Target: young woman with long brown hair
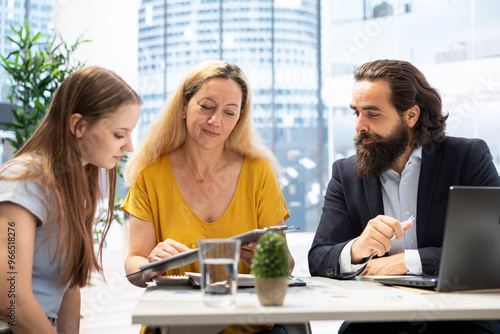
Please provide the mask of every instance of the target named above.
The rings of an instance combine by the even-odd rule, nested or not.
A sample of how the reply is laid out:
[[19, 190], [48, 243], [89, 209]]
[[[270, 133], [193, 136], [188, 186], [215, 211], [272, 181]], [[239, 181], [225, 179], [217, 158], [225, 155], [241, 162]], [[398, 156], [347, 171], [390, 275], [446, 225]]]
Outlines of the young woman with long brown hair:
[[101, 253], [105, 236], [113, 219], [113, 211], [116, 180], [116, 165], [124, 153], [133, 151], [131, 133], [138, 120], [142, 101], [135, 91], [121, 78], [111, 71], [95, 66], [80, 69], [70, 74], [57, 90], [46, 117], [27, 142], [12, 159], [0, 167], [0, 333], [55, 333], [78, 333], [80, 314], [80, 288], [88, 284], [92, 271], [102, 272], [100, 262], [95, 254], [93, 233], [100, 201], [107, 196], [107, 214], [99, 251]]

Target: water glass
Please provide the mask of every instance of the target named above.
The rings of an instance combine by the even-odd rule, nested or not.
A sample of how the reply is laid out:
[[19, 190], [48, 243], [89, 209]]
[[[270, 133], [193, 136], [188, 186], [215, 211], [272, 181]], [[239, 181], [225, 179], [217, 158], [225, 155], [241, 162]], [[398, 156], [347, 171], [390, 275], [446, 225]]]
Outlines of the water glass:
[[237, 291], [237, 278], [240, 253], [241, 241], [234, 239], [203, 239], [198, 241], [199, 254], [201, 271], [201, 288], [205, 305], [221, 307], [230, 306], [235, 304]]

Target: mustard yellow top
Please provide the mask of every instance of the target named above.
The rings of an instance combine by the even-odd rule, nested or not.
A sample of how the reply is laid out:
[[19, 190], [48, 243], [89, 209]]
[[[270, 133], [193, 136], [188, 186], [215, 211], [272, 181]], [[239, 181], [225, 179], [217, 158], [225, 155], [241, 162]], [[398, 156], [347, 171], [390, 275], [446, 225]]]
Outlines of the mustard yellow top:
[[[236, 190], [231, 202], [226, 211], [218, 220], [208, 223], [200, 219], [192, 210], [184, 199], [177, 184], [168, 153], [141, 172], [137, 182], [132, 185], [121, 207], [123, 211], [140, 219], [154, 223], [155, 227], [157, 243], [170, 238], [184, 244], [191, 249], [197, 248], [197, 240], [207, 238], [224, 238], [236, 235], [258, 228], [272, 226], [288, 218], [289, 214], [286, 203], [272, 166], [266, 160], [252, 160], [245, 158], [241, 170]], [[166, 275], [182, 275], [185, 271], [200, 272], [198, 262], [184, 267], [167, 271]], [[249, 273], [250, 269], [244, 262], [240, 261], [240, 273]]]

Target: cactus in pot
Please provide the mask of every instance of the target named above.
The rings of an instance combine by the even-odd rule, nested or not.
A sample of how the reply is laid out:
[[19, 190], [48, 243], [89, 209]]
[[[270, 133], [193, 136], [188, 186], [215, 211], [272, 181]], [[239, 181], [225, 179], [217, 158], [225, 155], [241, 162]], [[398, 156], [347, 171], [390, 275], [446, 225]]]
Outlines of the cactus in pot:
[[252, 267], [251, 272], [255, 279], [255, 287], [260, 303], [265, 306], [277, 306], [282, 305], [288, 286], [288, 278], [290, 274], [289, 253], [284, 239], [280, 234], [273, 232], [266, 232], [260, 239], [257, 245], [252, 263]]

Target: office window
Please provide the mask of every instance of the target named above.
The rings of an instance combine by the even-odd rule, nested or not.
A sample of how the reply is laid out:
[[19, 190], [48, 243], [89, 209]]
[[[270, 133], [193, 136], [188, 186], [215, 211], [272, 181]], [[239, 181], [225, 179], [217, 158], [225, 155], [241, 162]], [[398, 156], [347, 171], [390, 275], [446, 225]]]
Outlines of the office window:
[[[323, 3], [330, 5], [325, 10], [323, 30], [325, 34], [323, 70], [325, 77], [325, 103], [328, 107], [329, 127], [329, 161], [352, 155], [353, 117], [347, 107], [350, 102], [350, 90], [353, 84], [352, 73], [356, 67], [367, 61], [378, 59], [400, 59], [410, 61], [422, 71], [432, 85], [441, 92], [444, 109], [449, 115], [447, 130], [448, 135], [484, 138], [489, 145], [496, 165], [500, 170], [500, 141], [496, 135], [495, 125], [500, 119], [500, 25], [496, 13], [500, 12], [500, 3], [486, 0], [468, 1], [355, 1], [347, 2], [337, 0]], [[352, 130], [347, 134], [343, 126], [347, 126]]]
[[[305, 157], [313, 161], [320, 155], [326, 153], [325, 143], [319, 144], [317, 136], [318, 118], [318, 67], [316, 63], [318, 47], [317, 29], [318, 21], [317, 0], [293, 1], [185, 1], [175, 0], [143, 3], [142, 8], [154, 4], [159, 10], [154, 14], [168, 19], [155, 21], [160, 31], [167, 31], [167, 39], [161, 38], [148, 45], [142, 38], [147, 32], [148, 26], [139, 21], [139, 62], [153, 62], [153, 57], [147, 54], [163, 55], [163, 75], [159, 76], [157, 71], [140, 71], [140, 81], [157, 81], [157, 85], [143, 86], [145, 93], [153, 90], [167, 97], [173, 92], [182, 76], [195, 64], [206, 59], [221, 59], [240, 66], [249, 78], [253, 94], [254, 121], [267, 146], [273, 150], [285, 170], [295, 169], [298, 173], [280, 173], [285, 196], [296, 203], [290, 209], [293, 216], [289, 222], [305, 229], [319, 219], [319, 203], [305, 203], [306, 195], [325, 181], [319, 181], [320, 173], [316, 166], [305, 168], [299, 162]], [[148, 104], [147, 114], [155, 114], [164, 102], [156, 99], [156, 103]], [[141, 117], [142, 136], [148, 129], [149, 117]], [[293, 191], [288, 188], [289, 183], [293, 185]], [[154, 45], [158, 47], [157, 51], [151, 50]], [[271, 96], [272, 91], [278, 92]]]
[[165, 43], [168, 50], [180, 47], [174, 34], [182, 31], [183, 46], [194, 51], [188, 55], [173, 56], [166, 59], [166, 97], [172, 91], [180, 78], [192, 66], [203, 59], [220, 58], [243, 68], [252, 85], [254, 100], [254, 120], [264, 141], [276, 154], [283, 168], [280, 180], [291, 211], [290, 223], [309, 231], [314, 231], [319, 220], [324, 191], [333, 161], [353, 154], [354, 118], [349, 108], [353, 69], [367, 61], [382, 58], [406, 59], [421, 69], [431, 82], [442, 94], [445, 110], [450, 113], [448, 131], [450, 135], [483, 137], [490, 144], [496, 165], [500, 166], [500, 145], [494, 134], [494, 125], [500, 114], [490, 111], [499, 109], [500, 97], [498, 66], [500, 26], [495, 18], [499, 5], [491, 1], [401, 1], [354, 0], [348, 2], [339, 0], [321, 1], [321, 66], [317, 63], [319, 46], [317, 1], [270, 1], [222, 1], [200, 2], [197, 7], [184, 3], [182, 16], [176, 10], [176, 1], [168, 2], [168, 39]]
[[[138, 81], [137, 88], [144, 100], [141, 118], [137, 133], [140, 141], [166, 100], [189, 69], [199, 62], [208, 59], [222, 59], [240, 66], [248, 76], [253, 93], [253, 109], [254, 121], [267, 146], [274, 151], [282, 167], [280, 180], [292, 215], [288, 223], [297, 225], [306, 231], [314, 231], [319, 220], [325, 187], [331, 175], [331, 166], [334, 160], [353, 155], [354, 117], [349, 107], [353, 82], [352, 75], [354, 69], [367, 61], [384, 58], [408, 60], [422, 70], [431, 83], [442, 95], [445, 111], [450, 113], [447, 130], [448, 135], [484, 138], [490, 146], [495, 164], [500, 169], [500, 140], [496, 135], [500, 118], [500, 22], [497, 17], [500, 12], [500, 2], [488, 0], [350, 0], [300, 0], [206, 0], [198, 1], [176, 0], [142, 0], [137, 12], [138, 38]], [[23, 20], [24, 0], [1, 1], [0, 28], [6, 33], [10, 31], [8, 25]], [[39, 7], [39, 23], [42, 27], [50, 21], [48, 1], [31, 1]], [[8, 88], [4, 81], [0, 86], [0, 97], [4, 99]], [[0, 45], [2, 55], [9, 51], [9, 44], [2, 41]]]

